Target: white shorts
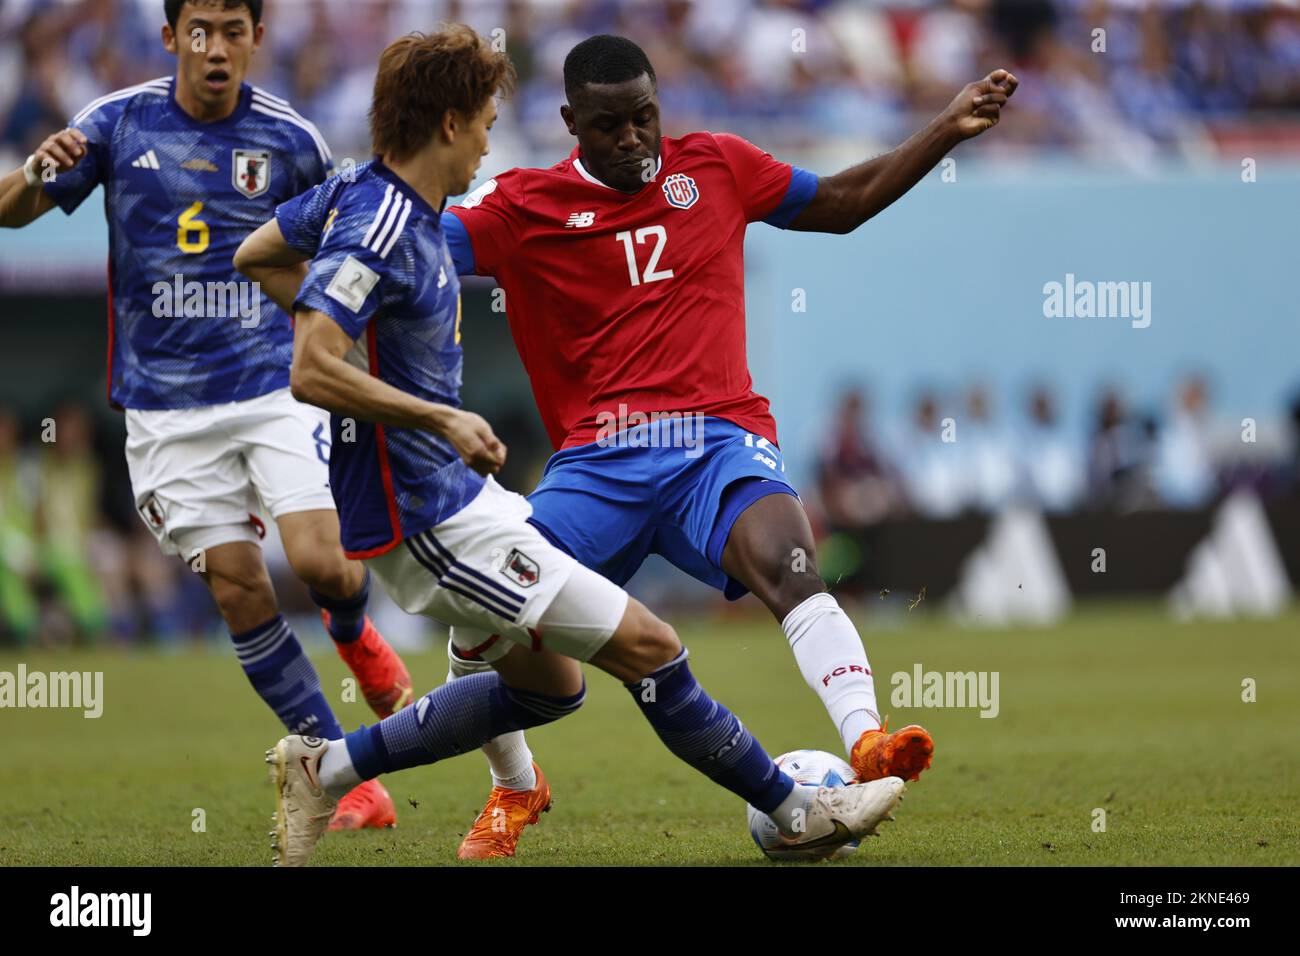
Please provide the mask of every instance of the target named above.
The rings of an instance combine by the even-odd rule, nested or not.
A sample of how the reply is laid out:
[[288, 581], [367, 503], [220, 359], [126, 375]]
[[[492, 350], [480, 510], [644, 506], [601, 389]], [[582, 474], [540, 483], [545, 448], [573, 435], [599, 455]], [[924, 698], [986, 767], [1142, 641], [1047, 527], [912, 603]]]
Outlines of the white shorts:
[[404, 539], [395, 549], [364, 561], [390, 597], [407, 612], [428, 616], [454, 627], [453, 638], [462, 651], [492, 662], [507, 654], [512, 642], [536, 650], [549, 650], [585, 662], [610, 639], [625, 614], [629, 595], [621, 588], [582, 565], [550, 543], [527, 520], [533, 509], [525, 497], [506, 490], [489, 476], [481, 492], [465, 508], [429, 531]]
[[335, 508], [329, 484], [330, 425], [328, 412], [295, 400], [287, 387], [249, 400], [191, 409], [126, 411], [126, 456], [137, 510], [165, 553], [188, 557], [195, 551], [235, 541], [259, 542], [258, 526], [263, 504], [273, 518], [295, 512]]

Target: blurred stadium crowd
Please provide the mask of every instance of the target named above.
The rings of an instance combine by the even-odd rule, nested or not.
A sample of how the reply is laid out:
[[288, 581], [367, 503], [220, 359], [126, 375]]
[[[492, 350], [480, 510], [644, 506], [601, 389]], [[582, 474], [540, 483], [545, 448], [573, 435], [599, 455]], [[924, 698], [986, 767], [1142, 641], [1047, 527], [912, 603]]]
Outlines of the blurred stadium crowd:
[[[571, 144], [558, 117], [563, 57], [580, 38], [599, 32], [624, 33], [643, 43], [657, 71], [668, 131], [721, 127], [756, 139], [773, 151], [823, 148], [846, 139], [856, 150], [895, 143], [994, 65], [1013, 67], [1023, 82], [1013, 107], [1015, 119], [988, 149], [1060, 151], [1133, 165], [1160, 154], [1206, 155], [1222, 140], [1239, 136], [1243, 119], [1272, 145], [1300, 151], [1300, 5], [1294, 0], [612, 0], [266, 0], [266, 44], [254, 63], [253, 81], [288, 99], [319, 126], [339, 158], [366, 156], [365, 120], [377, 54], [395, 35], [457, 19], [504, 43], [520, 73], [519, 91], [493, 137], [502, 154], [550, 162]], [[9, 0], [0, 4], [0, 159], [13, 166], [48, 134], [98, 95], [173, 71], [159, 39], [163, 0]]]
[[[195, 572], [199, 565], [164, 555], [136, 511], [122, 449], [123, 438], [119, 422], [108, 428], [79, 397], [66, 397], [44, 418], [29, 422], [0, 404], [0, 644], [130, 642], [144, 639], [168, 646], [199, 637], [219, 635], [221, 622], [209, 592]], [[294, 577], [279, 545], [274, 522], [264, 524], [266, 561], [285, 612], [314, 623], [317, 613], [304, 586]]]
[[1052, 389], [1044, 384], [1029, 388], [1021, 414], [999, 414], [986, 387], [975, 383], [964, 394], [943, 396], [931, 390], [918, 391], [908, 420], [883, 429], [874, 426], [866, 398], [857, 388], [844, 392], [818, 450], [816, 510], [825, 531], [860, 530], [893, 518], [947, 519], [970, 513], [991, 514], [1017, 504], [1050, 514], [1101, 511], [1123, 514], [1152, 509], [1198, 509], [1210, 506], [1235, 489], [1250, 489], [1265, 500], [1300, 496], [1300, 395], [1292, 404], [1285, 427], [1273, 428], [1274, 422], [1228, 421], [1214, 414], [1207, 380], [1194, 374], [1179, 383], [1166, 410], [1157, 412], [1131, 408], [1119, 390], [1108, 387], [1099, 392], [1086, 430], [1071, 429], [1064, 421]]
[[23, 645], [36, 638], [57, 643], [74, 639], [93, 641], [110, 634], [128, 641], [143, 633], [164, 641], [203, 630], [213, 609], [202, 582], [173, 559], [164, 557], [134, 510], [119, 447], [101, 447], [92, 416], [78, 400], [61, 401], [48, 417], [26, 427], [10, 409], [0, 408], [0, 640]]
[[[949, 519], [1025, 505], [1049, 514], [1207, 508], [1238, 488], [1250, 488], [1264, 500], [1300, 499], [1300, 396], [1293, 402], [1285, 428], [1258, 428], [1214, 415], [1207, 381], [1194, 374], [1178, 384], [1168, 409], [1157, 414], [1129, 408], [1119, 391], [1104, 388], [1097, 397], [1090, 425], [1082, 432], [1065, 424], [1050, 386], [1031, 387], [1021, 413], [998, 413], [985, 386], [974, 384], [961, 395], [918, 390], [909, 420], [877, 427], [863, 391], [849, 388], [834, 407], [816, 449], [815, 479], [803, 492], [819, 536], [864, 531], [899, 518]], [[180, 560], [164, 557], [134, 510], [118, 436], [96, 427], [86, 406], [67, 399], [47, 419], [24, 426], [13, 412], [0, 409], [0, 642], [149, 639], [165, 644], [220, 631], [211, 599], [196, 575]], [[289, 613], [312, 614], [310, 601], [274, 544], [274, 524], [267, 521], [271, 534], [265, 549], [277, 591]], [[500, 431], [511, 448], [515, 476], [539, 473], [547, 453], [542, 436]], [[662, 584], [667, 602], [687, 579], [672, 574]]]

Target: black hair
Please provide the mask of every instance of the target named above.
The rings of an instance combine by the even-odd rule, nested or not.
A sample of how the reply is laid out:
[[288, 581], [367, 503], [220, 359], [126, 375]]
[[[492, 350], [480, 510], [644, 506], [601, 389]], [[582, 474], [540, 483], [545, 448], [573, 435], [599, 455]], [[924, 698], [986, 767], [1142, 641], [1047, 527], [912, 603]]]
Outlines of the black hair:
[[[222, 8], [227, 10], [245, 6], [250, 12], [254, 27], [259, 24], [262, 16], [263, 0], [220, 0]], [[175, 31], [181, 9], [187, 0], [164, 0], [164, 8], [167, 22], [173, 31]]]
[[576, 93], [589, 83], [601, 84], [622, 83], [647, 73], [652, 83], [657, 85], [656, 72], [642, 48], [632, 41], [624, 37], [602, 34], [581, 41], [566, 56], [563, 73], [566, 95], [571, 103]]

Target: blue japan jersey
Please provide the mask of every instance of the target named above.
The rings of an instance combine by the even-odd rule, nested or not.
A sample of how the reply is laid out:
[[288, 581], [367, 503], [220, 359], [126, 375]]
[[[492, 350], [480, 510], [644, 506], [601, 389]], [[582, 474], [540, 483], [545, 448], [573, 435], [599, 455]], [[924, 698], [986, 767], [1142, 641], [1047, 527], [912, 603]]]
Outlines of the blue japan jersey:
[[223, 120], [205, 124], [184, 113], [173, 98], [174, 78], [162, 78], [104, 96], [87, 106], [70, 124], [88, 137], [88, 150], [75, 167], [43, 185], [47, 194], [68, 214], [102, 183], [109, 231], [109, 398], [119, 406], [138, 409], [192, 408], [253, 398], [288, 386], [293, 336], [288, 317], [232, 268], [233, 253], [246, 236], [271, 217], [277, 204], [325, 180], [333, 161], [319, 132], [283, 100], [245, 83], [235, 113]]
[[[355, 176], [334, 178], [277, 209], [276, 218], [289, 245], [314, 256], [294, 307], [324, 312], [356, 342], [345, 360], [400, 390], [427, 401], [459, 407], [462, 372], [459, 282], [441, 229], [439, 213], [381, 162], [359, 165]], [[464, 465], [450, 441], [425, 431], [382, 426], [332, 415], [331, 486], [339, 511], [344, 549], [351, 558], [371, 557], [388, 551], [403, 539], [432, 528], [464, 508], [481, 490], [485, 479]]]

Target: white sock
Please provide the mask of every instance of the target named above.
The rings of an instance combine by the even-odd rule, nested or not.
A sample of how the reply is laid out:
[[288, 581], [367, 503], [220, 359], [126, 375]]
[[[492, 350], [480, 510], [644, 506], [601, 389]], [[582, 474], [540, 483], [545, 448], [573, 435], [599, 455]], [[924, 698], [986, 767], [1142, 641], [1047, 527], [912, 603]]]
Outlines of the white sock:
[[808, 598], [789, 613], [782, 625], [804, 679], [821, 699], [842, 738], [847, 754], [863, 732], [881, 727], [872, 676], [863, 643], [854, 625], [829, 593], [820, 593]]
[[[533, 756], [522, 731], [505, 733], [485, 743], [481, 748], [488, 761], [494, 786], [517, 790], [532, 790], [537, 784], [533, 763]], [[454, 653], [454, 644], [449, 640], [448, 648], [449, 666], [447, 681], [472, 674], [491, 672], [491, 667], [487, 662], [463, 659]], [[489, 636], [484, 634], [483, 641]]]
[[807, 810], [816, 794], [816, 788], [796, 784], [782, 803], [767, 814], [787, 837], [803, 833]]
[[322, 785], [333, 798], [339, 799], [363, 781], [354, 767], [344, 739], [328, 741], [327, 749], [320, 759], [317, 771]]
[[513, 790], [530, 790], [537, 786], [537, 778], [533, 766], [532, 754], [525, 740], [523, 730], [500, 735], [481, 747], [488, 760], [494, 785]]

